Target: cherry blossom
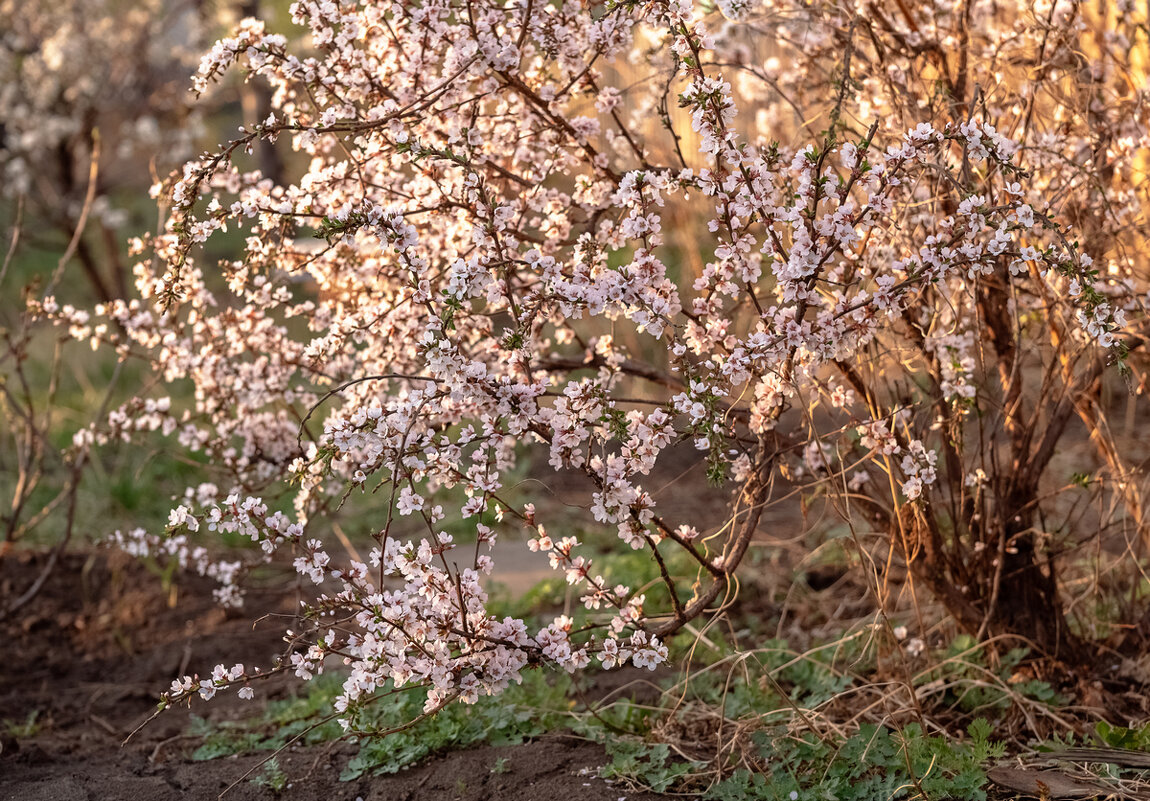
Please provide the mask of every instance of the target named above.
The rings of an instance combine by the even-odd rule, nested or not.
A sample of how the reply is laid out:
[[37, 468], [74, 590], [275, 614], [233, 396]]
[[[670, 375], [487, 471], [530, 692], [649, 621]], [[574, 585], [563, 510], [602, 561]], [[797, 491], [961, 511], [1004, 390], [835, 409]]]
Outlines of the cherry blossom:
[[[895, 12], [834, 2], [720, 3], [721, 14], [679, 1], [486, 5], [445, 0], [421, 4], [299, 0], [290, 14], [310, 35], [300, 43], [247, 19], [203, 57], [193, 85], [200, 92], [236, 69], [273, 89], [273, 114], [216, 151], [197, 157], [155, 190], [170, 206], [164, 231], [137, 244], [137, 300], [113, 300], [93, 314], [37, 300], [35, 310], [85, 341], [146, 359], [166, 383], [191, 382], [195, 403], [133, 401], [81, 436], [77, 448], [158, 431], [211, 463], [218, 489], [191, 492], [172, 513], [166, 535], [118, 535], [133, 553], [162, 552], [221, 580], [228, 603], [241, 568], [215, 563], [190, 544], [196, 531], [238, 531], [261, 545], [261, 560], [284, 552], [312, 591], [281, 667], [306, 680], [339, 663], [346, 679], [336, 707], [346, 727], [385, 685], [426, 687], [427, 710], [500, 692], [530, 667], [655, 666], [669, 659], [666, 638], [717, 605], [748, 548], [781, 471], [810, 483], [836, 482], [888, 529], [953, 499], [945, 494], [982, 466], [974, 449], [957, 448], [973, 411], [1014, 410], [1010, 335], [1032, 338], [1051, 374], [1075, 387], [1074, 359], [1121, 368], [1140, 340], [1145, 288], [1118, 248], [1146, 227], [1136, 191], [1118, 190], [1103, 215], [1096, 192], [1065, 164], [1106, 157], [1108, 168], [1129, 177], [1131, 154], [1147, 145], [1143, 91], [1053, 125], [1024, 80], [1011, 90], [998, 74], [1054, 31], [1023, 3], [996, 18], [993, 3], [971, 3], [972, 22], [941, 6]], [[612, 530], [623, 546], [651, 554], [671, 612], [649, 617], [637, 588], [608, 585], [598, 563], [560, 515], [504, 502], [509, 480], [532, 446], [545, 455], [533, 468], [578, 473], [590, 482], [584, 523]], [[484, 583], [497, 530], [515, 524], [580, 594], [586, 615], [558, 617], [540, 629], [489, 614]], [[666, 520], [648, 477], [676, 441], [692, 443], [733, 506], [726, 521]], [[354, 492], [380, 499], [367, 563], [338, 556], [324, 519]], [[168, 701], [238, 686], [246, 698], [252, 675], [222, 665], [207, 679], [178, 679]], [[751, 22], [777, 30], [781, 56], [759, 70], [743, 41]], [[276, 142], [295, 153], [288, 178], [261, 174], [243, 155]], [[216, 266], [207, 246], [228, 230], [244, 233], [243, 253]], [[973, 57], [960, 77], [948, 66], [949, 30], [962, 30]], [[698, 573], [685, 600], [665, 560], [682, 551]], [[1070, 34], [1055, 36], [1047, 60], [1080, 58]], [[460, 546], [444, 521], [473, 525], [476, 543]], [[290, 486], [291, 512], [270, 512], [270, 494]], [[1121, 70], [1114, 47], [1097, 56], [1099, 71]], [[1099, 219], [1090, 237], [1077, 238], [1072, 220]], [[1131, 12], [1121, 14], [1121, 36], [1139, 36]], [[980, 348], [990, 327], [999, 366]], [[625, 62], [642, 80], [621, 80]]]

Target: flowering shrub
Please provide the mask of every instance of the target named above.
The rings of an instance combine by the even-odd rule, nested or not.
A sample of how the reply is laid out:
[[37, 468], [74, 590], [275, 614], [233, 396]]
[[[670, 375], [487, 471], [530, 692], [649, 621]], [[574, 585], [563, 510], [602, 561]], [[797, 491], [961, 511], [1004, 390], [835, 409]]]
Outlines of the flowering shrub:
[[202, 108], [191, 108], [185, 82], [215, 24], [204, 10], [166, 0], [0, 0], [0, 221], [5, 251], [0, 260], [0, 459], [0, 485], [7, 511], [0, 522], [0, 558], [20, 541], [55, 536], [58, 545], [38, 579], [0, 605], [0, 618], [32, 601], [73, 535], [83, 505], [78, 487], [92, 465], [85, 451], [56, 451], [58, 426], [74, 427], [77, 411], [84, 418], [105, 417], [116, 381], [107, 382], [105, 403], [72, 403], [67, 389], [69, 331], [53, 332], [21, 302], [27, 296], [45, 300], [49, 309], [72, 300], [64, 315], [77, 323], [90, 317], [93, 297], [102, 301], [129, 296], [132, 272], [124, 266], [123, 239], [141, 226], [137, 213], [154, 170], [168, 171], [195, 153]]
[[[972, 634], [1023, 634], [1046, 653], [1079, 658], [1085, 636], [1066, 621], [1045, 515], [1066, 512], [1043, 481], [1057, 444], [1075, 413], [1092, 428], [1115, 497], [1141, 532], [1140, 497], [1098, 402], [1105, 376], [1137, 370], [1145, 288], [1139, 149], [1146, 147], [1146, 94], [1129, 53], [1145, 51], [1145, 21], [1124, 4], [1102, 12], [1063, 2], [897, 4], [720, 2], [717, 10], [676, 0], [491, 4], [470, 0], [298, 0], [290, 14], [310, 35], [298, 47], [249, 18], [204, 57], [194, 82], [198, 91], [237, 66], [274, 89], [270, 116], [221, 149], [192, 161], [162, 189], [171, 207], [164, 233], [137, 244], [139, 300], [108, 302], [89, 315], [45, 301], [37, 310], [71, 326], [72, 334], [148, 359], [165, 382], [192, 381], [195, 405], [137, 400], [77, 437], [77, 447], [163, 430], [216, 468], [215, 482], [191, 489], [163, 535], [119, 534], [136, 553], [161, 549], [222, 580], [221, 601], [238, 605], [244, 564], [214, 563], [186, 537], [197, 530], [237, 532], [260, 544], [260, 559], [288, 551], [297, 571], [317, 586], [284, 666], [306, 680], [341, 661], [349, 670], [337, 707], [347, 727], [384, 684], [427, 686], [427, 710], [499, 692], [531, 665], [652, 667], [667, 658], [666, 637], [720, 604], [784, 476], [808, 493], [831, 493], [869, 559], [907, 567]], [[533, 441], [546, 449], [549, 468], [589, 476], [588, 516], [658, 562], [672, 612], [648, 617], [643, 591], [609, 584], [575, 537], [534, 507], [505, 502], [506, 479]], [[562, 615], [540, 630], [489, 614], [483, 585], [500, 522], [520, 523], [592, 611], [585, 626]], [[706, 456], [709, 478], [731, 497], [730, 516], [701, 529], [664, 518], [644, 480], [670, 445], [687, 440]], [[381, 499], [367, 562], [334, 558], [322, 516], [359, 491]], [[177, 679], [167, 701], [251, 685], [255, 670], [219, 665], [210, 677]], [[249, 168], [245, 155], [278, 140], [293, 151], [294, 178], [279, 182]], [[243, 255], [207, 269], [204, 248], [231, 229], [244, 232]], [[691, 589], [679, 587], [664, 563], [672, 550], [688, 554], [699, 574]], [[463, 550], [444, 529], [448, 520], [472, 521], [476, 545]], [[266, 493], [291, 485], [293, 514], [269, 511]]]
[[[149, 160], [165, 171], [195, 153], [194, 143], [200, 134], [200, 113], [188, 104], [183, 82], [206, 38], [209, 22], [191, 8], [158, 0], [113, 3], [108, 0], [3, 0], [0, 9], [6, 24], [0, 38], [0, 176], [3, 199], [27, 201], [26, 217], [66, 238], [71, 237], [78, 223], [87, 219], [102, 234], [104, 254], [86, 240], [79, 240], [76, 255], [95, 295], [101, 300], [127, 296], [130, 272], [120, 267], [120, 243], [115, 233], [130, 216], [116, 190], [139, 190], [147, 185]], [[20, 226], [20, 215], [5, 207], [2, 219]], [[93, 196], [86, 200], [90, 182]]]

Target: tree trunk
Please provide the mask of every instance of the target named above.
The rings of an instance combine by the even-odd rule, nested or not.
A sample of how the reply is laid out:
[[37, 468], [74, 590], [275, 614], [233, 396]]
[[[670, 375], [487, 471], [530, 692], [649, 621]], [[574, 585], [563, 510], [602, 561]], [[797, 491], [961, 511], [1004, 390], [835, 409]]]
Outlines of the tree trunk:
[[[1033, 503], [1016, 500], [1006, 504], [992, 525], [961, 542], [949, 543], [947, 548], [925, 547], [907, 556], [912, 572], [946, 608], [962, 630], [978, 638], [1004, 638], [1005, 646], [1025, 645], [1046, 656], [1072, 663], [1088, 660], [1088, 650], [1084, 641], [1070, 630], [1059, 594], [1054, 564], [1035, 548], [1032, 513], [1010, 511], [1036, 508]], [[915, 542], [928, 543], [925, 522], [920, 515], [915, 521]], [[980, 552], [974, 549], [973, 542], [976, 538], [987, 545]], [[994, 532], [1006, 532], [1001, 538]]]

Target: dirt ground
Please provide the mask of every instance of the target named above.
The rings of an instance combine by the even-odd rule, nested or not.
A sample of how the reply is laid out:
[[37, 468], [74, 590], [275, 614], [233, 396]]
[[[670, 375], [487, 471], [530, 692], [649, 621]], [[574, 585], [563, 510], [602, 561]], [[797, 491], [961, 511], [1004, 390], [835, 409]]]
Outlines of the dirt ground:
[[[210, 601], [210, 584], [187, 577], [181, 581], [179, 603], [172, 606], [158, 578], [125, 556], [97, 551], [64, 555], [36, 600], [12, 619], [0, 620], [0, 637], [4, 644], [0, 671], [0, 801], [41, 801], [214, 799], [267, 756], [266, 752], [195, 763], [189, 756], [200, 742], [187, 734], [190, 711], [176, 708], [159, 716], [123, 746], [123, 739], [153, 713], [157, 698], [175, 676], [226, 661], [269, 666], [280, 645], [274, 625], [255, 626], [244, 616], [229, 617]], [[606, 761], [602, 747], [570, 735], [554, 734], [520, 746], [501, 748], [486, 746], [440, 754], [398, 774], [340, 783], [336, 777], [356, 748], [345, 743], [294, 749], [278, 758], [290, 782], [280, 794], [242, 779], [226, 793], [227, 799], [282, 799], [286, 801], [396, 801], [424, 799], [531, 801], [578, 798], [582, 801], [640, 801], [658, 796], [632, 792], [597, 777], [596, 769]], [[44, 554], [14, 553], [0, 559], [0, 600], [23, 591], [44, 564]], [[216, 722], [259, 711], [231, 694], [193, 705], [191, 712]], [[263, 590], [249, 594], [249, 608], [287, 613], [297, 603], [293, 592]], [[287, 693], [291, 685], [285, 680], [278, 693]]]

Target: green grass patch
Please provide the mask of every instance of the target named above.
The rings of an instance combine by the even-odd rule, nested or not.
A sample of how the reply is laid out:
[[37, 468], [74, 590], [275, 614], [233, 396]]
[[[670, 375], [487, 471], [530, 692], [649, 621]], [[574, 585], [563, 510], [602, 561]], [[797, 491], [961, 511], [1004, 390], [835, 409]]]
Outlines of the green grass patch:
[[[472, 706], [456, 704], [408, 729], [382, 737], [348, 736], [349, 741], [360, 744], [358, 753], [349, 760], [340, 777], [344, 782], [367, 776], [393, 773], [436, 753], [481, 744], [503, 746], [519, 744], [572, 723], [571, 679], [567, 675], [536, 670], [525, 672], [522, 685], [513, 685], [498, 697], [484, 697]], [[188, 733], [204, 739], [192, 755], [193, 760], [210, 760], [241, 753], [279, 750], [290, 744], [316, 745], [345, 737], [339, 722], [325, 718], [341, 688], [342, 678], [329, 673], [312, 682], [303, 693], [286, 700], [270, 702], [257, 719], [213, 724], [196, 717]], [[421, 715], [427, 692], [416, 688], [384, 696], [371, 706], [359, 725], [381, 732], [404, 724]]]
[[985, 720], [976, 720], [968, 729], [969, 739], [958, 741], [940, 736], [927, 736], [917, 723], [896, 730], [867, 723], [843, 742], [820, 737], [812, 733], [792, 734], [782, 729], [763, 729], [754, 735], [760, 762], [758, 770], [739, 769], [729, 778], [713, 786], [704, 798], [716, 801], [794, 801], [798, 799], [835, 799], [839, 801], [874, 801], [878, 799], [920, 798], [946, 798], [955, 801], [982, 801], [986, 800], [984, 764], [1003, 755], [1004, 745], [990, 741], [991, 727]]

